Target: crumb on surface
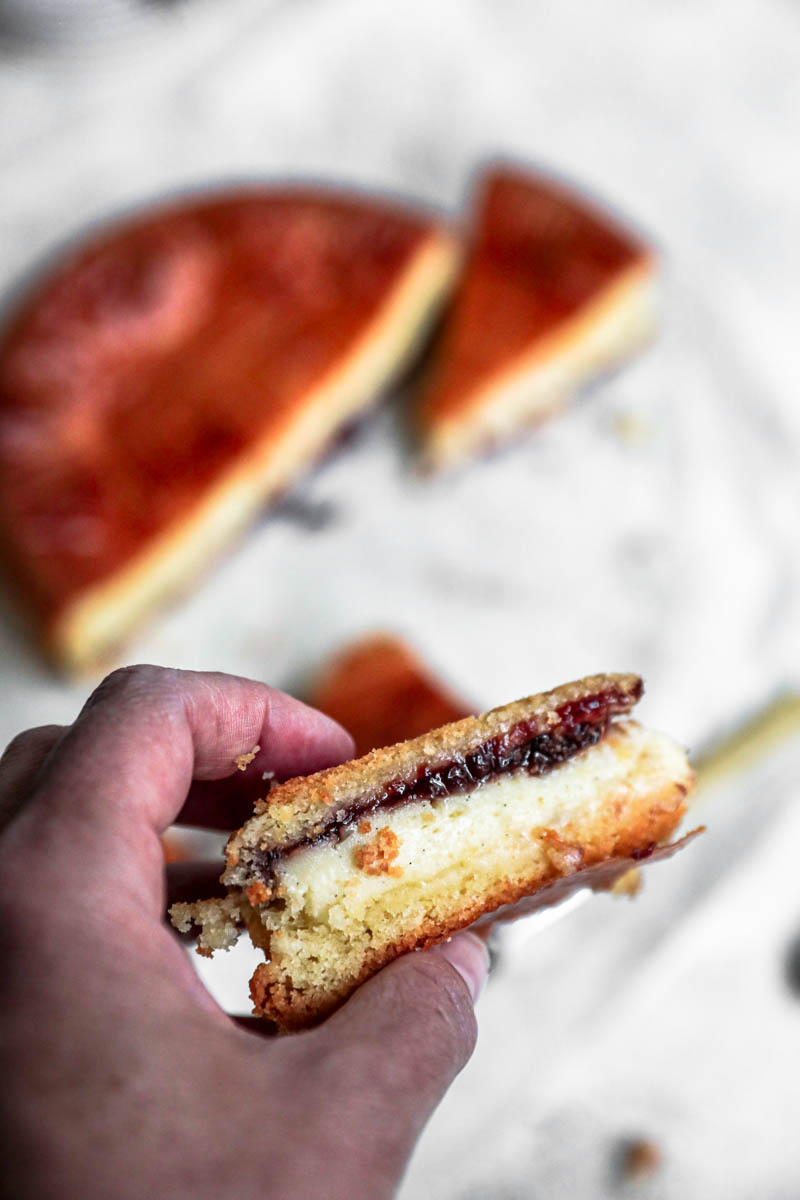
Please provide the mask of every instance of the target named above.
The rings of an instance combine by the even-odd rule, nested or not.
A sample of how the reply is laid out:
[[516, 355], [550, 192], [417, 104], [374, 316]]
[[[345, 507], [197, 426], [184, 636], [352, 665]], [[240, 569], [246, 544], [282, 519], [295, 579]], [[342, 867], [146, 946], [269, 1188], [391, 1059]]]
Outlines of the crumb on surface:
[[641, 867], [633, 867], [622, 875], [615, 881], [610, 890], [611, 894], [615, 896], [627, 896], [632, 899], [640, 892], [643, 882]]
[[354, 858], [356, 867], [369, 875], [389, 874], [398, 878], [401, 873], [401, 869], [393, 865], [399, 854], [401, 842], [396, 833], [387, 827], [383, 827], [378, 832], [374, 840], [361, 846], [356, 849]]
[[371, 832], [372, 828], [371, 822], [367, 819], [363, 819], [358, 825], [358, 832], [365, 835]]
[[621, 1146], [620, 1163], [621, 1173], [625, 1181], [632, 1183], [642, 1182], [651, 1177], [660, 1167], [662, 1160], [662, 1153], [660, 1147], [649, 1138], [637, 1137], [627, 1141]]
[[234, 763], [237, 769], [241, 771], [245, 771], [247, 767], [255, 758], [257, 754], [261, 749], [260, 745], [256, 745], [251, 751], [240, 754], [234, 758]]
[[617, 412], [614, 416], [612, 423], [613, 433], [621, 444], [633, 448], [645, 445], [653, 440], [654, 432], [652, 425], [643, 417], [634, 411], [627, 410]]

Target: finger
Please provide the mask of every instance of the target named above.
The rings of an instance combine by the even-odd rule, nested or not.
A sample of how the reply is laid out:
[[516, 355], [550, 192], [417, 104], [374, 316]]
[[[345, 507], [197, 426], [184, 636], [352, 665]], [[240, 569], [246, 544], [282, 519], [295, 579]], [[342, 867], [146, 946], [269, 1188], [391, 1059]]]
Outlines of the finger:
[[[257, 744], [245, 757], [227, 777], [210, 780], [197, 779], [192, 784], [188, 795], [175, 823], [224, 830], [238, 829], [252, 814], [255, 802], [266, 794], [274, 782], [280, 782], [299, 773], [295, 758], [281, 753], [281, 748], [273, 737], [271, 744]], [[343, 762], [342, 738], [309, 746], [302, 772], [306, 774]], [[354, 750], [353, 742], [347, 741], [347, 755], [351, 756]]]
[[136, 667], [114, 672], [93, 693], [74, 725], [67, 730], [37, 781], [34, 797], [14, 832], [39, 844], [47, 827], [50, 858], [60, 847], [74, 867], [78, 845], [85, 884], [106, 889], [123, 882], [120, 876], [132, 859], [149, 862], [151, 897], [159, 897], [163, 856], [157, 838], [174, 820], [185, 802], [192, 779], [221, 779], [237, 770], [236, 759], [260, 745], [259, 761], [275, 763], [273, 769], [282, 774], [297, 774], [316, 769], [319, 762], [344, 758], [353, 751], [351, 739], [334, 721], [266, 685], [232, 676], [175, 671], [152, 667]]
[[221, 780], [212, 782], [200, 781], [192, 784], [185, 803], [174, 821], [178, 825], [185, 825], [208, 829], [229, 831], [240, 827], [253, 813], [255, 802], [266, 795], [269, 789], [266, 780], [257, 785], [254, 780], [243, 784], [236, 780]]
[[[254, 747], [252, 761], [239, 763], [236, 770], [224, 779], [200, 780], [193, 782], [185, 802], [176, 819], [176, 824], [223, 830], [238, 828], [252, 815], [255, 802], [266, 795], [272, 785], [299, 773], [295, 760], [279, 753], [280, 748], [274, 742], [270, 745]], [[337, 739], [309, 747], [302, 773], [306, 774], [343, 762], [342, 739]], [[347, 755], [351, 756], [354, 750], [352, 742], [348, 741]]]
[[487, 976], [488, 960], [484, 942], [467, 931], [430, 951], [406, 955], [383, 970], [360, 988], [342, 1009], [307, 1037], [323, 1079], [322, 1086], [331, 1085], [338, 1097], [346, 1097], [356, 1108], [345, 1116], [350, 1128], [366, 1130], [371, 1145], [401, 1170], [424, 1124], [474, 1050], [477, 1030], [473, 1006]]
[[49, 725], [30, 729], [16, 736], [9, 744], [0, 759], [0, 830], [7, 824], [24, 803], [46, 758], [64, 733], [64, 726]]
[[[216, 781], [197, 781], [192, 784], [185, 802], [175, 821], [179, 825], [188, 825], [208, 829], [231, 830], [240, 826], [252, 815], [255, 803], [267, 794], [277, 773], [256, 768], [253, 772], [248, 768], [245, 773], [237, 771], [236, 776]], [[303, 774], [342, 762], [340, 755], [322, 755], [314, 766], [307, 767]]]

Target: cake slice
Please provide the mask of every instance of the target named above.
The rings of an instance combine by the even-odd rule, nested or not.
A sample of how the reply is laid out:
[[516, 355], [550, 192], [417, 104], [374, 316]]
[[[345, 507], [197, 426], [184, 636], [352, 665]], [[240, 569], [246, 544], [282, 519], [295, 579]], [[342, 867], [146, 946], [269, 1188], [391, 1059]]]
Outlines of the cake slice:
[[179, 202], [138, 215], [95, 235], [48, 272], [19, 311], [0, 345], [0, 540], [9, 572], [48, 652], [65, 667], [90, 665], [121, 641], [145, 612], [181, 586], [242, 528], [264, 503], [287, 488], [370, 403], [405, 362], [448, 287], [458, 258], [452, 237], [431, 217], [384, 202], [310, 188], [263, 188]]
[[440, 725], [456, 721], [475, 712], [475, 708], [450, 692], [423, 663], [417, 654], [401, 638], [388, 634], [373, 634], [360, 639], [343, 648], [321, 671], [306, 699], [309, 704], [330, 716], [349, 731], [355, 741], [357, 754], [362, 755], [373, 749], [418, 736]]
[[473, 244], [441, 337], [436, 358], [419, 405], [418, 418], [425, 459], [432, 468], [445, 468], [490, 448], [558, 409], [573, 391], [601, 371], [625, 358], [649, 337], [654, 325], [654, 256], [640, 238], [580, 194], [544, 175], [501, 167], [485, 175], [474, 222]]
[[648, 731], [625, 717], [642, 693], [641, 680], [631, 675], [597, 675], [442, 727], [404, 743], [371, 752], [352, 762], [277, 786], [256, 807], [255, 815], [227, 843], [226, 898], [172, 906], [171, 919], [183, 931], [199, 924], [201, 954], [233, 945], [243, 925], [268, 960], [258, 966], [250, 984], [255, 1010], [287, 1031], [319, 1021], [343, 1002], [359, 984], [401, 953], [430, 946], [479, 919], [506, 917], [536, 904], [551, 903], [576, 886], [608, 887], [635, 863], [669, 854], [677, 847], [663, 845], [679, 824], [694, 777], [684, 752], [665, 736]]

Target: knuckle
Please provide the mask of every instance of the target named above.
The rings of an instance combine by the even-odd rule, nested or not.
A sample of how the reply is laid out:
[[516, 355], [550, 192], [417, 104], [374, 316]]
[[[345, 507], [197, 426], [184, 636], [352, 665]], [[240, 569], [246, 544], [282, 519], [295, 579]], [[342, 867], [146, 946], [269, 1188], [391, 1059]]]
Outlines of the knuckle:
[[11, 761], [26, 757], [30, 754], [39, 751], [45, 746], [50, 744], [59, 731], [58, 726], [39, 726], [20, 732], [11, 739], [0, 758], [0, 767]]
[[174, 691], [176, 672], [171, 669], [145, 664], [136, 664], [117, 668], [104, 678], [89, 698], [86, 707], [91, 709], [110, 701], [119, 702], [123, 700], [137, 699], [143, 696], [152, 699], [157, 697], [166, 701]]
[[147, 664], [133, 664], [117, 668], [111, 672], [103, 679], [94, 692], [95, 696], [111, 693], [115, 694], [121, 691], [137, 690], [143, 687], [152, 687], [160, 677], [163, 669]]

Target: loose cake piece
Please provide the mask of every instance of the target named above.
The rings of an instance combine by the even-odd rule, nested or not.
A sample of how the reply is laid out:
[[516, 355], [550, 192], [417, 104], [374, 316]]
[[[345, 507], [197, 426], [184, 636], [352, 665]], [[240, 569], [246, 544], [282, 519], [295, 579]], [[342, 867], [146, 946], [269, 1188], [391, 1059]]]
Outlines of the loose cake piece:
[[242, 527], [263, 503], [286, 488], [369, 403], [407, 358], [448, 287], [458, 258], [452, 238], [429, 217], [390, 204], [316, 189], [264, 188], [181, 202], [150, 211], [99, 233], [48, 273], [13, 321], [0, 347], [0, 538], [9, 571], [48, 651], [65, 666], [90, 664], [124, 637], [143, 613], [183, 583]]
[[360, 639], [344, 648], [324, 667], [307, 698], [309, 704], [332, 717], [350, 732], [356, 743], [356, 754], [362, 755], [373, 749], [418, 736], [440, 725], [458, 720], [475, 712], [474, 707], [450, 693], [425, 665], [411, 647], [398, 637], [388, 634], [374, 634]]
[[273, 789], [227, 845], [226, 898], [172, 906], [172, 920], [179, 929], [201, 926], [200, 953], [231, 946], [243, 925], [269, 960], [257, 967], [250, 986], [255, 1009], [285, 1030], [301, 1028], [326, 1017], [363, 981], [401, 953], [431, 946], [479, 919], [506, 918], [556, 900], [577, 886], [608, 888], [635, 863], [670, 855], [681, 843], [665, 845], [683, 815], [693, 775], [684, 752], [667, 738], [624, 718], [641, 694], [642, 682], [633, 675], [597, 675], [450, 725], [308, 777], [293, 779]]
[[483, 180], [474, 227], [473, 245], [444, 328], [428, 385], [421, 398], [418, 416], [425, 458], [432, 468], [445, 468], [490, 448], [558, 409], [573, 391], [602, 370], [626, 357], [649, 337], [654, 325], [654, 256], [648, 247], [615, 219], [566, 186], [538, 173], [503, 168], [491, 171]]

